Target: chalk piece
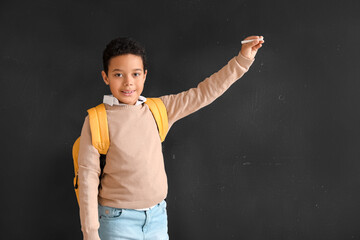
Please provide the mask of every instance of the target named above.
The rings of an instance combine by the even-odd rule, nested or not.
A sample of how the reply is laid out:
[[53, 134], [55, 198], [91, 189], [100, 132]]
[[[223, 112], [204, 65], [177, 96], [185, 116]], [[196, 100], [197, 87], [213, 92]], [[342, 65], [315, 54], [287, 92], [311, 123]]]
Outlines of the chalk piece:
[[[249, 43], [258, 39], [248, 39], [250, 40], [245, 40], [241, 41], [241, 44]], [[260, 41], [265, 39], [262, 38], [259, 39]]]

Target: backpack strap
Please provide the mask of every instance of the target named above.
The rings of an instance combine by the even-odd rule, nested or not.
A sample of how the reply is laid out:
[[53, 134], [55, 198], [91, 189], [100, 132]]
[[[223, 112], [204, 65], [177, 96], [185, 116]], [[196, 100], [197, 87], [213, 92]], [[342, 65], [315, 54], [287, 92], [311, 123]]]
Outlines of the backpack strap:
[[164, 141], [168, 131], [168, 118], [166, 108], [164, 104], [160, 98], [147, 98], [145, 104], [147, 104], [153, 115], [157, 124], [161, 141], [162, 142]]
[[92, 145], [98, 150], [100, 154], [106, 154], [109, 148], [110, 144], [108, 126], [106, 111], [105, 106], [103, 103], [97, 106], [92, 108], [88, 110], [90, 127], [91, 131], [92, 139]]
[[79, 170], [78, 163], [78, 157], [80, 142], [80, 138], [79, 136], [73, 145], [72, 151], [74, 167], [74, 171], [75, 175], [74, 180], [74, 188], [76, 195], [78, 203], [79, 203], [79, 197], [78, 180], [78, 168]]

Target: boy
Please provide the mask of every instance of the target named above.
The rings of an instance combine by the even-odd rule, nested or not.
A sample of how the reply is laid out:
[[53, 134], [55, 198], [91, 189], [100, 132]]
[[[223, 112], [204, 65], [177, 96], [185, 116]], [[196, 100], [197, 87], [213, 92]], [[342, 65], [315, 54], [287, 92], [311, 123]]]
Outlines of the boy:
[[[98, 239], [106, 240], [121, 239], [152, 239], [161, 240], [168, 239], [166, 206], [167, 182], [160, 138], [153, 116], [145, 102], [146, 98], [141, 95], [147, 74], [147, 67], [145, 51], [136, 41], [126, 38], [118, 38], [111, 41], [106, 47], [103, 54], [104, 69], [102, 73], [103, 80], [110, 88], [112, 95], [103, 96], [106, 109], [111, 143], [106, 158], [106, 162], [101, 180], [101, 187], [98, 189], [100, 172], [99, 153], [92, 145], [88, 116], [86, 118], [82, 129], [78, 161], [79, 165], [79, 195], [80, 215], [83, 235], [85, 239], [93, 240]], [[249, 69], [258, 50], [264, 42], [261, 36], [252, 36], [245, 39], [256, 39], [243, 45], [239, 54], [228, 62], [221, 70], [207, 78], [196, 87], [175, 95], [167, 95], [160, 97], [166, 108], [168, 116], [169, 128], [178, 120], [192, 113], [209, 104], [222, 94]]]

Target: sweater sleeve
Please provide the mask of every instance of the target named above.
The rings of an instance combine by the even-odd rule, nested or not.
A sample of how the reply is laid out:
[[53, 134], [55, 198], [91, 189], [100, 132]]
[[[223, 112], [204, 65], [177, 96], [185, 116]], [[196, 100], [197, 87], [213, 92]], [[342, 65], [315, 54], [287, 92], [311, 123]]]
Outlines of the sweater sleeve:
[[79, 201], [80, 211], [81, 229], [83, 233], [84, 240], [100, 240], [98, 233], [99, 224], [98, 215], [98, 190], [100, 170], [99, 154], [96, 148], [92, 144], [91, 133], [90, 129], [89, 120], [86, 116], [84, 123], [81, 134], [80, 141], [80, 145], [78, 158], [79, 170], [78, 174], [79, 176]]
[[206, 106], [211, 103], [225, 92], [232, 84], [246, 73], [254, 60], [243, 57], [240, 52], [236, 57], [232, 58], [223, 68], [198, 84], [197, 88], [192, 88], [186, 91], [176, 94], [168, 95], [160, 97], [166, 106], [169, 123], [169, 128], [178, 120]]

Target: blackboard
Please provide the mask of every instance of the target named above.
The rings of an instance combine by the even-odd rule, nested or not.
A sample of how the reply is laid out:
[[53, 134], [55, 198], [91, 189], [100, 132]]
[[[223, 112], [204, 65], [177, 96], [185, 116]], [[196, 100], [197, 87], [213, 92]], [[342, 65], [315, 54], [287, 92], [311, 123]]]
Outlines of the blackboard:
[[360, 136], [359, 79], [360, 1], [262, 1], [213, 1], [195, 0], [173, 1], [32, 1], [4, 0], [0, 2], [1, 134], [2, 155], [1, 174], [1, 239], [81, 239], [79, 212], [72, 185], [73, 169], [71, 150], [73, 142], [79, 135], [87, 109], [98, 104], [109, 91], [101, 79], [102, 62], [101, 57], [104, 47], [111, 39], [121, 36], [133, 37], [145, 45], [149, 60], [149, 72], [143, 95], [153, 97], [187, 90], [218, 70], [241, 50], [241, 40], [250, 35], [263, 35], [266, 41], [250, 70], [222, 96], [209, 106], [174, 124], [163, 146], [169, 189], [167, 196], [170, 239], [245, 239], [249, 240], [266, 239], [335, 239], [360, 239]]

